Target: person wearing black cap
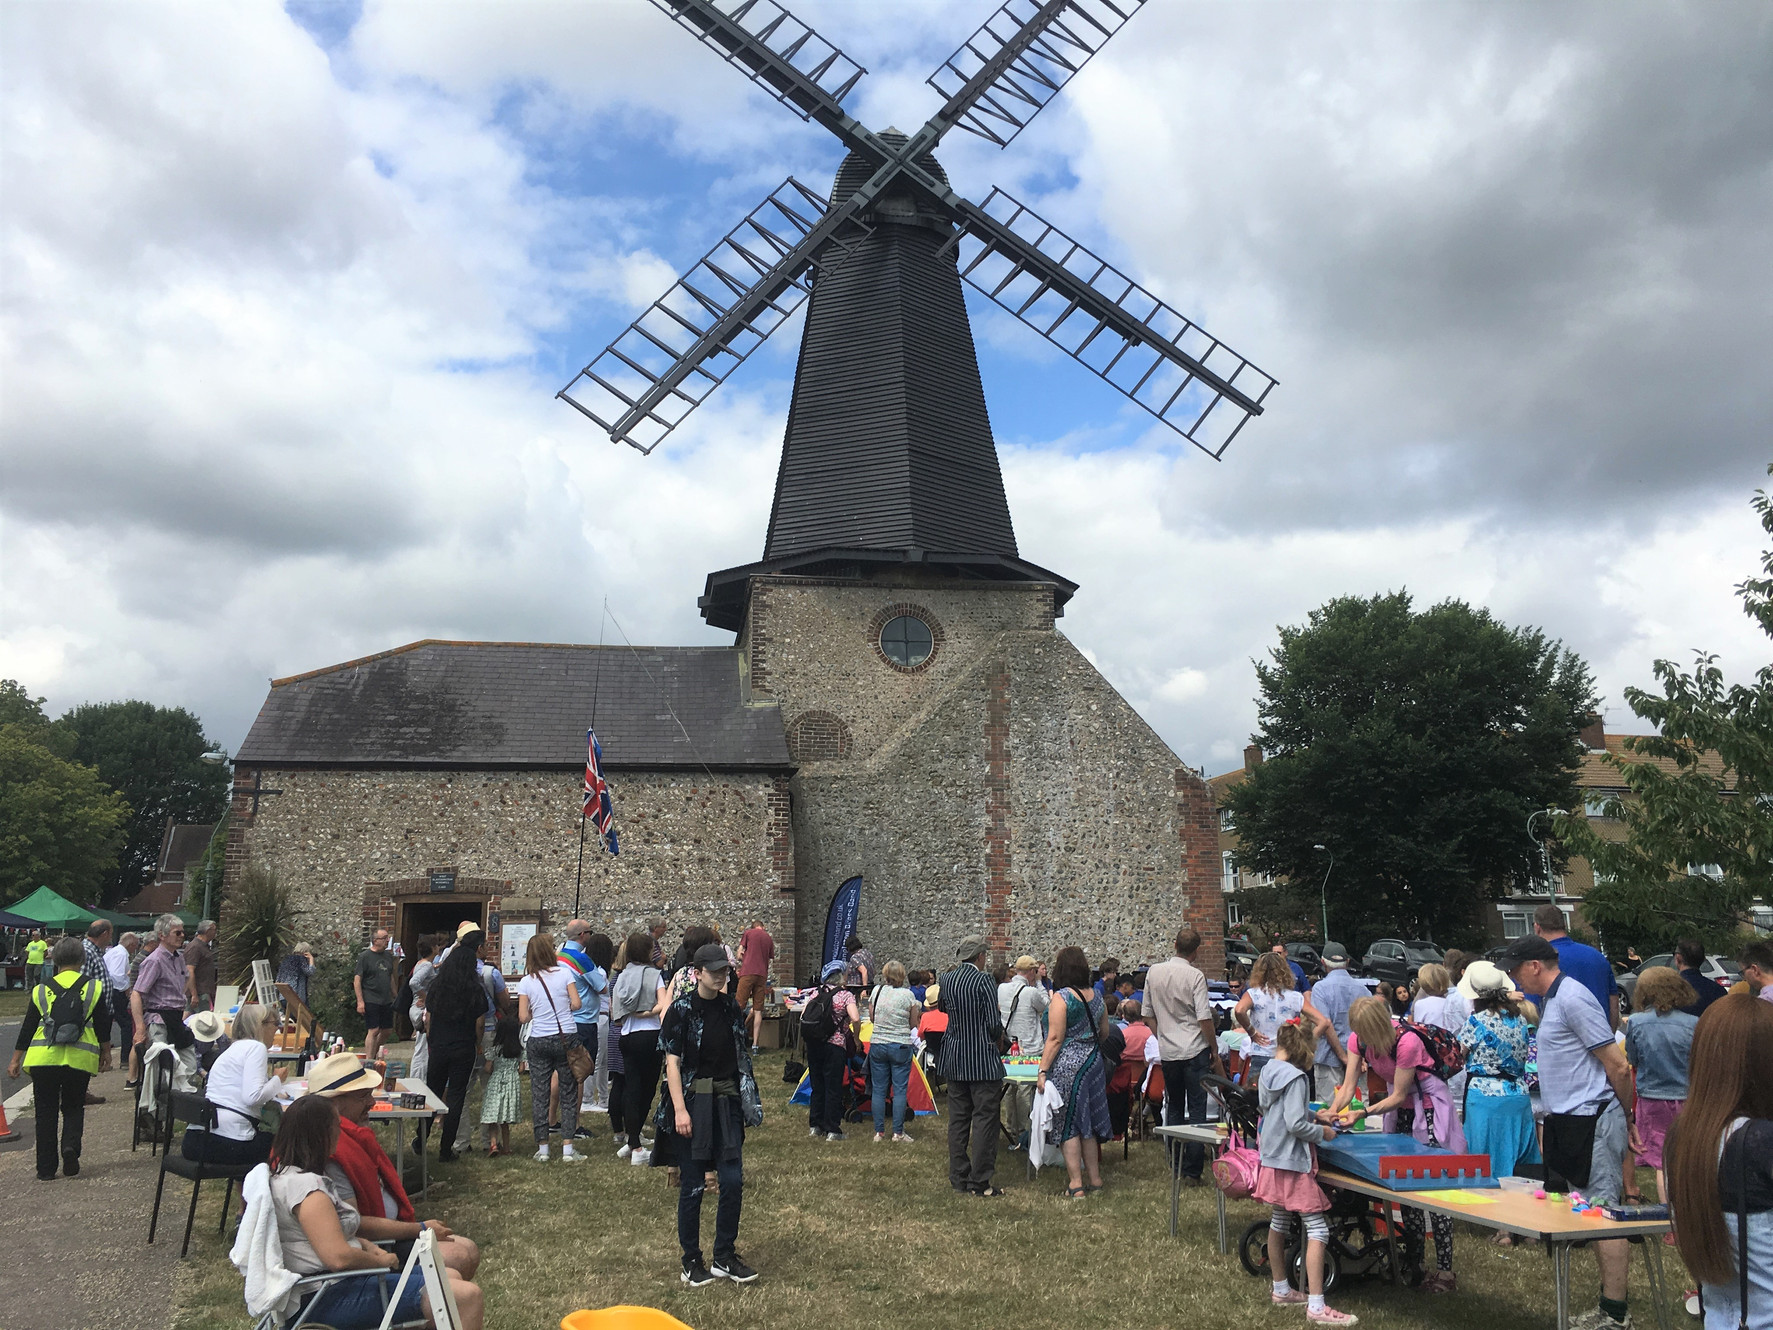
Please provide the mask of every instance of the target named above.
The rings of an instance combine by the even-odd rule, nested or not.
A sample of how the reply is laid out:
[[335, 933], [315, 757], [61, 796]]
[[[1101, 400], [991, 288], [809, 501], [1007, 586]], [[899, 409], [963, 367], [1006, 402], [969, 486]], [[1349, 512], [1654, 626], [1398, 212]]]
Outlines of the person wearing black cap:
[[[1633, 1094], [1630, 1068], [1614, 1036], [1608, 1013], [1590, 990], [1561, 972], [1559, 949], [1538, 935], [1527, 935], [1512, 942], [1497, 961], [1498, 968], [1512, 975], [1520, 991], [1542, 998], [1543, 1014], [1536, 1033], [1541, 1101], [1546, 1111], [1542, 1152], [1550, 1181], [1561, 1178], [1593, 1205], [1618, 1204], [1623, 1200], [1623, 1156], [1628, 1143], [1635, 1154], [1643, 1149], [1630, 1119]], [[1599, 1307], [1571, 1322], [1571, 1330], [1628, 1330], [1632, 1324], [1627, 1305], [1629, 1244], [1621, 1238], [1594, 1242], [1601, 1279]]]
[[[746, 1127], [760, 1126], [763, 1118], [741, 1007], [727, 991], [730, 963], [724, 946], [714, 943], [701, 946], [689, 961], [696, 973], [696, 984], [671, 1004], [664, 1018], [658, 1046], [665, 1057], [667, 1099], [661, 1101], [655, 1119], [657, 1139], [681, 1169], [678, 1224], [683, 1284], [699, 1288], [720, 1277], [743, 1285], [758, 1277], [736, 1250], [743, 1195], [742, 1146]], [[699, 1241], [702, 1203], [709, 1171], [718, 1176], [719, 1193], [712, 1267], [704, 1262]]]

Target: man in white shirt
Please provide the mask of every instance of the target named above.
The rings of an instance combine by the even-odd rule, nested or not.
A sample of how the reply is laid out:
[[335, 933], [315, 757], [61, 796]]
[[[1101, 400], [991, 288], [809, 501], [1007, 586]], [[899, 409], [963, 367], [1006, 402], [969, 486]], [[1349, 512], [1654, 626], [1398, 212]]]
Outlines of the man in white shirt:
[[[1201, 1079], [1211, 1071], [1223, 1076], [1226, 1072], [1219, 1056], [1206, 978], [1192, 963], [1203, 939], [1197, 930], [1184, 926], [1175, 938], [1175, 956], [1152, 967], [1146, 977], [1144, 1010], [1159, 1046], [1165, 1083], [1164, 1119], [1165, 1125], [1206, 1122], [1206, 1093]], [[1192, 1186], [1201, 1184], [1205, 1160], [1205, 1146], [1190, 1141], [1183, 1150], [1182, 1175]]]
[[[1543, 999], [1543, 1014], [1536, 1033], [1541, 1101], [1546, 1111], [1543, 1151], [1549, 1179], [1562, 1178], [1593, 1205], [1620, 1204], [1623, 1191], [1623, 1155], [1628, 1142], [1634, 1155], [1643, 1149], [1630, 1119], [1633, 1095], [1631, 1071], [1613, 1033], [1609, 1014], [1589, 989], [1561, 972], [1559, 949], [1543, 937], [1528, 935], [1513, 942], [1497, 962], [1523, 992]], [[1570, 1323], [1571, 1330], [1631, 1330], [1627, 1299], [1629, 1245], [1624, 1239], [1593, 1242], [1601, 1277], [1600, 1306]]]
[[[1024, 954], [1017, 959], [1014, 976], [997, 988], [997, 999], [1001, 1020], [1007, 1034], [1018, 1042], [1022, 1053], [1038, 1054], [1044, 1045], [1040, 1019], [1050, 1002], [1050, 994], [1037, 983], [1039, 964], [1032, 956]], [[1000, 1112], [1004, 1126], [1017, 1140], [1017, 1149], [1026, 1150], [1030, 1138], [1034, 1091], [1033, 1081], [1006, 1081]]]

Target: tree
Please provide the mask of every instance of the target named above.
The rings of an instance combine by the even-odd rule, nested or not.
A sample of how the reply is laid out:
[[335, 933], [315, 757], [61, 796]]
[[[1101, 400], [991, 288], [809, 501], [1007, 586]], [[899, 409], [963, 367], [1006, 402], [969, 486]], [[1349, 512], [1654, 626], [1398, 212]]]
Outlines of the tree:
[[[1693, 936], [1712, 946], [1725, 946], [1748, 920], [1753, 899], [1773, 900], [1773, 666], [1761, 668], [1752, 684], [1726, 685], [1714, 655], [1698, 652], [1691, 674], [1662, 659], [1652, 663], [1661, 693], [1627, 687], [1624, 697], [1635, 715], [1655, 725], [1656, 735], [1629, 737], [1625, 747], [1638, 761], [1607, 755], [1632, 798], [1610, 800], [1605, 812], [1625, 823], [1623, 841], [1602, 840], [1582, 817], [1558, 818], [1557, 833], [1593, 866], [1597, 883], [1584, 898], [1584, 911], [1604, 936], [1628, 941], [1640, 949], [1668, 950], [1679, 937]], [[1762, 577], [1745, 579], [1736, 589], [1746, 612], [1773, 638], [1773, 549], [1762, 555]], [[1773, 537], [1773, 502], [1764, 490], [1752, 500], [1765, 531]]]
[[1239, 830], [1241, 864], [1295, 883], [1320, 882], [1333, 852], [1328, 898], [1332, 936], [1342, 940], [1404, 934], [1459, 942], [1480, 937], [1483, 903], [1536, 876], [1539, 853], [1524, 831], [1532, 810], [1573, 801], [1581, 750], [1577, 735], [1596, 703], [1591, 677], [1581, 659], [1535, 629], [1512, 628], [1457, 600], [1416, 614], [1406, 591], [1381, 596], [1337, 599], [1312, 612], [1305, 627], [1284, 627], [1268, 663], [1256, 662], [1260, 729], [1255, 738], [1267, 756], [1227, 797]]
[[125, 796], [132, 810], [119, 866], [102, 883], [101, 902], [109, 905], [137, 891], [154, 868], [168, 819], [197, 824], [218, 820], [226, 804], [230, 780], [227, 766], [203, 761], [203, 754], [213, 748], [197, 718], [181, 708], [164, 708], [142, 701], [84, 704], [67, 713], [56, 724], [75, 735], [73, 757], [90, 766]]
[[75, 900], [90, 900], [100, 884], [114, 874], [130, 810], [124, 799], [91, 768], [69, 761], [36, 739], [51, 728], [16, 722], [0, 724], [0, 905], [12, 903], [44, 884]]

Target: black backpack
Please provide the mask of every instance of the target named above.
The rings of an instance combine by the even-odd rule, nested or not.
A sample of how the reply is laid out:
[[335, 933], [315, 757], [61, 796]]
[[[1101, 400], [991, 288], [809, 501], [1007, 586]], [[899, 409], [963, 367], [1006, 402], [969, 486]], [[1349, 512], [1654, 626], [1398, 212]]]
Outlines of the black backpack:
[[[57, 992], [42, 1023], [46, 1045], [58, 1046], [78, 1045], [82, 1040], [87, 1022], [88, 980], [81, 980]], [[42, 987], [53, 989], [53, 985], [46, 984]]]
[[822, 986], [803, 1010], [801, 1020], [801, 1033], [807, 1044], [827, 1043], [838, 1031], [838, 1023], [833, 1008], [833, 1000], [836, 989]]

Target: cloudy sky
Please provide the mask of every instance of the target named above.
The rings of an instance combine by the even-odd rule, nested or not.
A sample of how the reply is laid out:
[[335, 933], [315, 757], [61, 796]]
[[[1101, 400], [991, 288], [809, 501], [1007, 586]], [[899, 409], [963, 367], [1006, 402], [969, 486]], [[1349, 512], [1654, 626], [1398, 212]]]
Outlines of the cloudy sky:
[[[57, 3], [3, 5], [0, 671], [62, 706], [127, 695], [191, 707], [230, 750], [248, 727], [270, 679], [425, 637], [597, 641], [604, 600], [635, 643], [722, 643], [694, 612], [704, 574], [760, 555], [799, 326], [786, 327], [651, 458], [611, 444], [552, 393], [785, 175], [824, 190], [841, 153], [642, 0], [558, 3]], [[957, 133], [940, 155], [957, 189], [976, 199], [999, 184], [1085, 240], [1280, 379], [1267, 412], [1213, 463], [983, 301], [972, 301], [983, 370], [1022, 554], [1082, 584], [1061, 625], [1187, 760], [1215, 772], [1233, 765], [1254, 723], [1252, 659], [1325, 598], [1407, 587], [1422, 604], [1456, 595], [1563, 638], [1595, 667], [1614, 729], [1631, 728], [1621, 689], [1649, 682], [1651, 660], [1711, 648], [1739, 675], [1768, 655], [1730, 594], [1761, 548], [1748, 500], [1773, 452], [1773, 10], [1765, 4], [1152, 3], [1006, 152]], [[991, 11], [991, 0], [796, 1], [794, 10], [870, 70], [848, 104], [870, 126], [915, 128], [940, 102], [922, 79]]]

